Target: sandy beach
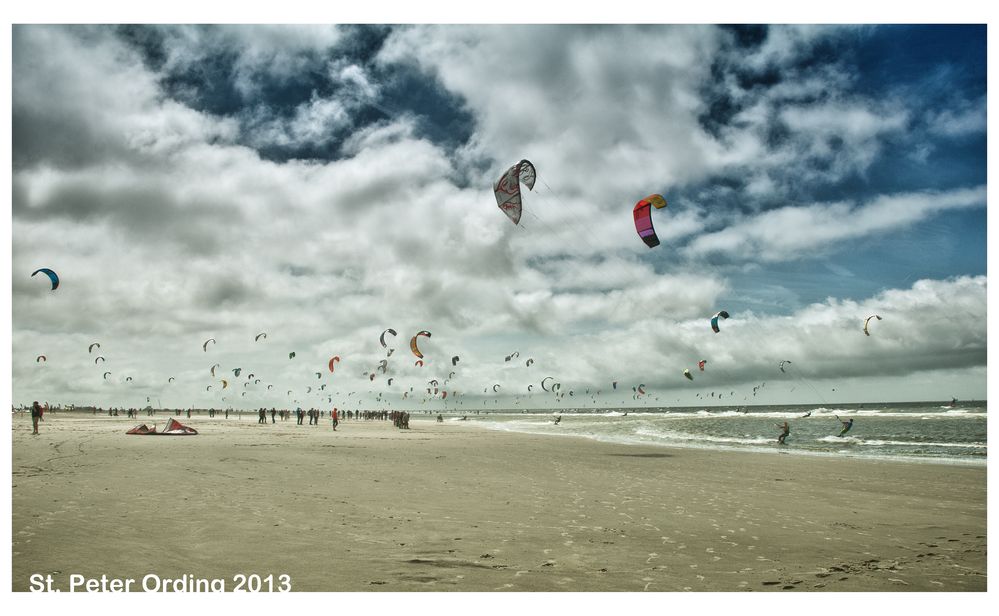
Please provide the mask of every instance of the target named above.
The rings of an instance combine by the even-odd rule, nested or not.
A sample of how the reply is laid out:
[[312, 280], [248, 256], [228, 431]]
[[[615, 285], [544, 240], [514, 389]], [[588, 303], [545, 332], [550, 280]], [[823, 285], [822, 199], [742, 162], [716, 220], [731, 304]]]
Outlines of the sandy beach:
[[65, 413], [46, 417], [39, 436], [32, 436], [29, 416], [12, 420], [12, 589], [27, 591], [31, 574], [52, 575], [56, 588], [67, 589], [70, 575], [116, 578], [224, 578], [230, 591], [236, 574], [288, 575], [293, 591], [986, 591], [986, 471], [984, 467], [618, 445], [577, 438], [515, 434], [477, 428], [470, 422], [435, 423], [429, 416], [414, 417], [409, 431], [398, 430], [389, 422], [345, 421], [335, 433], [325, 420], [318, 428], [289, 421], [259, 426], [251, 412], [238, 419], [179, 418], [201, 432], [191, 437], [126, 436], [125, 430], [139, 423], [164, 423], [167, 417], [103, 418]]

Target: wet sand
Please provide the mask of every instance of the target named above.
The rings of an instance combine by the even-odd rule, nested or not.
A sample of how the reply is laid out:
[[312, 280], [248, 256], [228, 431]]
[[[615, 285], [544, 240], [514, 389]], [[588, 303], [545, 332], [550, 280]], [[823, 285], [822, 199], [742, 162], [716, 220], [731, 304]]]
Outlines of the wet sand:
[[125, 430], [139, 423], [163, 425], [167, 416], [111, 419], [65, 413], [46, 417], [39, 436], [31, 436], [30, 417], [14, 417], [12, 445], [12, 590], [28, 591], [30, 574], [52, 575], [55, 588], [68, 589], [69, 575], [136, 579], [135, 591], [144, 577], [223, 579], [231, 591], [235, 574], [288, 575], [295, 591], [986, 591], [986, 469], [978, 467], [620, 445], [575, 438], [502, 433], [478, 428], [471, 422], [444, 422], [414, 416], [409, 431], [396, 430], [389, 422], [344, 422], [335, 433], [324, 420], [320, 426], [296, 425], [294, 419], [262, 427], [249, 412], [239, 419], [179, 418], [202, 433], [192, 437], [126, 436]]

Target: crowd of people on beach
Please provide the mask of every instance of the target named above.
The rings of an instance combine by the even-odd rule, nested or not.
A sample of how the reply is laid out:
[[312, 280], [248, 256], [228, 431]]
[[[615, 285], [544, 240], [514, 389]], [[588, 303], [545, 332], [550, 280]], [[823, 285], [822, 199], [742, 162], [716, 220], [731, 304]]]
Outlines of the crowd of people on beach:
[[[334, 432], [341, 421], [388, 421], [392, 421], [394, 426], [401, 429], [409, 429], [410, 413], [401, 411], [347, 410], [341, 411], [335, 407], [329, 411], [313, 408], [305, 410], [299, 407], [294, 411], [285, 409], [279, 410], [273, 407], [269, 409], [262, 407], [256, 411], [259, 424], [276, 424], [279, 417], [281, 421], [288, 421], [294, 412], [298, 425], [302, 425], [307, 416], [309, 425], [318, 426], [322, 418], [329, 418]], [[120, 409], [114, 406], [106, 410], [101, 407], [93, 407], [92, 414], [116, 417], [123, 411], [128, 418], [138, 418], [141, 410], [148, 416], [155, 416], [157, 411], [149, 406], [144, 409], [132, 408]], [[30, 407], [34, 434], [38, 434], [38, 423], [44, 420], [44, 414], [49, 411], [48, 403], [42, 405], [36, 400]], [[230, 409], [221, 410], [210, 408], [206, 412], [209, 418], [220, 416], [229, 419], [231, 413], [242, 419], [243, 410], [234, 411]], [[183, 414], [188, 418], [202, 413], [202, 409], [173, 409], [175, 415], [179, 417]], [[24, 407], [16, 408], [12, 406], [12, 413], [24, 412]]]

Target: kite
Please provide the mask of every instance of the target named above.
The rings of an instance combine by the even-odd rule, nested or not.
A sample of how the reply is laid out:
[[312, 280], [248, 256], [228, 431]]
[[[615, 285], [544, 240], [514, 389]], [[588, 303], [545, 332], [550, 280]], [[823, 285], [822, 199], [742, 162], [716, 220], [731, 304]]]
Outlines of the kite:
[[256, 335], [254, 339], [255, 341], [259, 341], [259, 340], [261, 337], [266, 338], [267, 336], [268, 335], [264, 332], [261, 332]]
[[683, 373], [686, 378], [690, 380], [694, 380], [693, 377], [690, 372], [689, 369], [684, 369]]
[[316, 372], [317, 379], [321, 379], [321, 372]]
[[40, 355], [36, 357], [36, 363], [43, 361], [46, 361], [47, 363], [47, 357], [44, 355]]
[[411, 345], [411, 350], [415, 356], [422, 359], [424, 356], [418, 348], [417, 345], [417, 338], [420, 336], [431, 337], [431, 333], [429, 331], [423, 330], [414, 335], [411, 340], [410, 347]]
[[104, 379], [107, 380], [108, 376], [111, 375], [111, 372], [107, 371], [109, 372], [105, 372], [103, 376]]
[[397, 332], [393, 329], [389, 328], [382, 332], [379, 339], [382, 347], [387, 349], [387, 345], [385, 341], [385, 334], [388, 333], [392, 334], [393, 336], [397, 336]]
[[95, 365], [97, 364], [99, 360], [101, 361], [105, 361], [106, 363], [106, 359], [102, 356], [97, 356], [94, 361]]
[[129, 382], [133, 380], [131, 376], [127, 376], [125, 380], [127, 382]]
[[379, 368], [383, 373], [384, 374], [387, 370], [387, 360], [381, 360], [379, 363]]
[[637, 233], [647, 245], [650, 248], [658, 246], [660, 242], [655, 232], [652, 221], [651, 212], [652, 206], [657, 209], [661, 209], [667, 206], [665, 199], [660, 194], [653, 194], [641, 200], [634, 206], [633, 213], [634, 221]]
[[218, 366], [219, 368], [221, 364], [217, 363], [213, 365], [210, 370], [212, 376], [214, 377], [215, 375], [215, 370]]
[[451, 360], [452, 362], [452, 366], [456, 366], [456, 365], [459, 361], [459, 356], [453, 356]]
[[698, 364], [699, 371], [704, 371], [704, 367], [706, 363], [706, 360], [703, 360], [703, 359], [699, 361]]
[[542, 389], [547, 392], [555, 390], [550, 390], [545, 386], [545, 382], [550, 379], [554, 381], [554, 378], [549, 376], [547, 377], [546, 377], [542, 380], [541, 385]]
[[329, 360], [328, 365], [329, 370], [332, 374], [334, 371], [334, 364], [340, 362], [340, 357], [338, 356], [334, 356]]
[[493, 389], [494, 394], [496, 392], [497, 392], [500, 387], [500, 385], [498, 384], [494, 384]]
[[644, 389], [645, 385], [646, 384], [641, 384], [637, 386], [637, 391], [640, 395], [644, 395], [646, 393]]
[[296, 353], [294, 352], [290, 352], [289, 355], [289, 359], [293, 359], [296, 355]]
[[215, 343], [217, 344], [214, 338], [210, 338], [203, 343], [203, 351], [207, 353], [207, 346], [209, 342]]
[[424, 366], [424, 362], [421, 360], [417, 360], [414, 365], [417, 366], [422, 367]]
[[175, 380], [175, 377], [169, 377], [168, 379], [168, 383], [169, 383]]
[[729, 318], [729, 312], [722, 310], [715, 314], [711, 319], [711, 325], [712, 329], [715, 333], [719, 333], [720, 330], [718, 325], [718, 321], [719, 317], [723, 319]]
[[59, 278], [57, 274], [52, 270], [47, 268], [40, 268], [32, 273], [31, 276], [33, 277], [40, 272], [46, 274], [50, 278], [51, 284], [51, 290], [53, 291], [57, 289], [59, 285]]
[[869, 316], [865, 319], [864, 326], [863, 330], [866, 336], [871, 336], [868, 329], [869, 325], [869, 321], [873, 318], [875, 318], [880, 321], [883, 318], [878, 315], [873, 315]]
[[498, 206], [511, 220], [515, 224], [519, 224], [522, 211], [521, 182], [532, 191], [536, 180], [536, 169], [530, 161], [524, 159], [511, 167], [494, 183], [494, 193]]
[[785, 372], [784, 367], [785, 364], [789, 364], [793, 363], [789, 360], [782, 360], [779, 365], [779, 369], [783, 374]]
[[90, 345], [88, 350], [88, 354], [91, 353], [94, 347], [100, 348], [100, 344], [96, 342]]
[[527, 367], [531, 366], [534, 362], [533, 358], [527, 360], [525, 365]]
[[224, 389], [228, 387], [228, 381], [224, 379], [221, 380], [221, 381], [223, 388]]
[[234, 376], [239, 377], [240, 373], [242, 369], [240, 368], [236, 368], [234, 369], [233, 370]]

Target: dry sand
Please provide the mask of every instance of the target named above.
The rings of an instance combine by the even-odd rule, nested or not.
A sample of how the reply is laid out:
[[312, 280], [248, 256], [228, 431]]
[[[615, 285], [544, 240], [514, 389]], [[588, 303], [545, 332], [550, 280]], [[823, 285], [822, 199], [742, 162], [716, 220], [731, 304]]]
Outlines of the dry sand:
[[125, 436], [125, 429], [142, 422], [164, 424], [165, 415], [135, 420], [66, 414], [47, 416], [39, 436], [31, 436], [29, 417], [14, 418], [12, 453], [12, 589], [28, 590], [30, 574], [52, 574], [56, 588], [66, 589], [69, 574], [140, 579], [151, 572], [162, 578], [224, 578], [230, 590], [234, 574], [288, 574], [296, 591], [986, 591], [986, 469], [973, 467], [620, 445], [575, 438], [536, 436], [489, 431], [469, 424], [414, 418], [411, 431], [398, 431], [388, 422], [346, 422], [334, 433], [326, 420], [319, 427], [295, 425], [295, 420], [260, 427], [250, 413], [238, 419], [180, 418], [202, 432], [192, 437]]

